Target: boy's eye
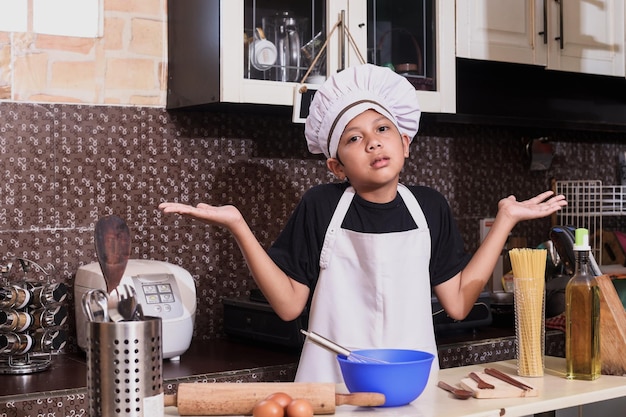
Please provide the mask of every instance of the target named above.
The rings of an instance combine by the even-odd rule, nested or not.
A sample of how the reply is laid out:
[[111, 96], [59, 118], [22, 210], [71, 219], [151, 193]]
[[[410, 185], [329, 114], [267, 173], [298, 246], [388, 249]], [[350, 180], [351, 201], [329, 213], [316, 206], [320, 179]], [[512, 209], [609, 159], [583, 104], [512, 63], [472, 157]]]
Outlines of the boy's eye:
[[348, 138], [348, 142], [354, 142], [358, 141], [360, 137], [358, 136], [352, 136]]
[[384, 132], [388, 130], [389, 130], [389, 126], [383, 125], [385, 126], [380, 126], [378, 129], [379, 132]]

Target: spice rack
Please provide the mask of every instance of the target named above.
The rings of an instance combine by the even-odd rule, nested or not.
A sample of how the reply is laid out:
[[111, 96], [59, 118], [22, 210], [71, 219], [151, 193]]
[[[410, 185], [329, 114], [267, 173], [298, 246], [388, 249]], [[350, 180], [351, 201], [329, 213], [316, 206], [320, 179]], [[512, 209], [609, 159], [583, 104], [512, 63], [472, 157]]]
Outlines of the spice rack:
[[[67, 297], [67, 289], [64, 283], [52, 283], [48, 272], [35, 262], [18, 257], [15, 261], [19, 263], [25, 276], [18, 279], [11, 279], [15, 274], [14, 261], [0, 267], [0, 374], [25, 374], [47, 370], [51, 366], [53, 355], [65, 346], [67, 339], [67, 333], [63, 326], [67, 320], [68, 312], [64, 302]], [[46, 278], [42, 281], [29, 280], [28, 274], [34, 268]]]
[[589, 243], [592, 249], [592, 253], [598, 264], [602, 264], [602, 242], [603, 216], [618, 215], [626, 213], [626, 199], [624, 195], [626, 187], [618, 186], [604, 186], [600, 180], [571, 180], [567, 181], [554, 181], [554, 190], [556, 194], [564, 194], [569, 204], [556, 213], [556, 224], [564, 226], [582, 227], [589, 229]]

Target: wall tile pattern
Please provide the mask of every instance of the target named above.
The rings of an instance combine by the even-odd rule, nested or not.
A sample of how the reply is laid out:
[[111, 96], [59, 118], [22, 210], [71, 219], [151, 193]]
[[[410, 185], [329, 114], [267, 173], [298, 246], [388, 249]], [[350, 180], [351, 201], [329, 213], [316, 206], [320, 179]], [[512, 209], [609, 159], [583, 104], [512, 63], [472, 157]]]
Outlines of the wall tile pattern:
[[[222, 338], [222, 297], [245, 297], [254, 284], [232, 237], [220, 229], [176, 216], [163, 216], [156, 207], [163, 200], [191, 203], [234, 204], [239, 207], [263, 246], [268, 248], [305, 190], [316, 184], [332, 180], [321, 158], [308, 154], [300, 125], [293, 125], [286, 114], [255, 113], [238, 107], [214, 111], [169, 112], [158, 108], [2, 103], [0, 111], [0, 258], [26, 257], [54, 270], [53, 279], [71, 285], [78, 266], [96, 261], [93, 243], [94, 225], [102, 215], [117, 214], [126, 220], [133, 236], [132, 257], [163, 260], [187, 268], [197, 282], [198, 312], [194, 335], [196, 339]], [[530, 133], [515, 129], [432, 123], [426, 118], [414, 143], [403, 176], [403, 182], [428, 185], [442, 192], [448, 199], [463, 233], [468, 251], [475, 251], [479, 237], [479, 219], [495, 215], [498, 199], [512, 193], [523, 200], [550, 186], [550, 179], [599, 179], [610, 185], [617, 182], [617, 153], [626, 148], [620, 135], [555, 132], [553, 136], [557, 154], [549, 171], [529, 172], [523, 160], [523, 136]], [[550, 219], [521, 223], [512, 233], [528, 237], [531, 246], [546, 240]], [[67, 349], [76, 350], [75, 343], [69, 343]]]

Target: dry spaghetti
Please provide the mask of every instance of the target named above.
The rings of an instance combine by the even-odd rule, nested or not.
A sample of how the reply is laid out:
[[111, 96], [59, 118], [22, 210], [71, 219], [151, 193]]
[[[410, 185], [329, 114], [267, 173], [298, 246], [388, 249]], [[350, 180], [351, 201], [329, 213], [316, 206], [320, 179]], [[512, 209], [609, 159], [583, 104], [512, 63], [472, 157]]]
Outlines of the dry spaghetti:
[[514, 289], [518, 374], [524, 376], [543, 376], [545, 336], [544, 317], [545, 272], [547, 255], [547, 250], [541, 249], [516, 248], [509, 251], [514, 278]]

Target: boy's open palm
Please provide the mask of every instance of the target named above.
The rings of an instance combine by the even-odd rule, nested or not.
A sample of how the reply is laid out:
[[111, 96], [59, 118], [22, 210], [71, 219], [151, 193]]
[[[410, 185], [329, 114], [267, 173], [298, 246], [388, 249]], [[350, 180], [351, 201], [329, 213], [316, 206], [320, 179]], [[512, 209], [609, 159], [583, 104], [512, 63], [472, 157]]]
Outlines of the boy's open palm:
[[504, 214], [515, 222], [546, 217], [554, 213], [567, 204], [564, 195], [558, 195], [554, 196], [552, 191], [546, 191], [530, 199], [523, 201], [517, 201], [515, 196], [510, 196], [499, 201], [498, 206], [498, 212]]
[[230, 229], [238, 223], [243, 221], [243, 217], [238, 209], [232, 205], [218, 206], [214, 206], [203, 203], [194, 206], [178, 203], [165, 202], [159, 205], [159, 209], [165, 213], [175, 213], [204, 222], [205, 223], [225, 227]]

